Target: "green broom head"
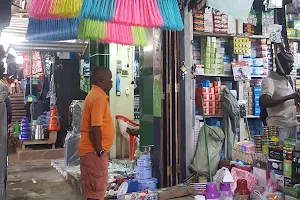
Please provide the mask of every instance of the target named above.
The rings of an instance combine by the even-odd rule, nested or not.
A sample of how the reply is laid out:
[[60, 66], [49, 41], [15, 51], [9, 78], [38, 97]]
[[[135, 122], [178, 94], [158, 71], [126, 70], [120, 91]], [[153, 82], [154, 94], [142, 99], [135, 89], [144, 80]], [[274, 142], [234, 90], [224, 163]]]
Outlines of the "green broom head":
[[134, 39], [134, 45], [137, 46], [147, 46], [148, 44], [147, 36], [146, 31], [146, 29], [142, 27], [132, 26], [132, 32]]
[[106, 37], [107, 33], [107, 23], [103, 21], [90, 20], [88, 19], [86, 20], [82, 20], [79, 27], [77, 36], [81, 39], [87, 39], [102, 40]]

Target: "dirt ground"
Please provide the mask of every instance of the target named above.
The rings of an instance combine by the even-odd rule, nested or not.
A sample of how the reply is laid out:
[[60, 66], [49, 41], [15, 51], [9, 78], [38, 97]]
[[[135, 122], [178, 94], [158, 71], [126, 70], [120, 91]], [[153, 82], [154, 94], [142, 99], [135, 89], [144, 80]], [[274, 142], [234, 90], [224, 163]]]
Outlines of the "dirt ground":
[[38, 161], [23, 162], [13, 163], [9, 163], [8, 171], [7, 194], [7, 200], [83, 200], [80, 194], [76, 189], [72, 188], [59, 173], [52, 168], [50, 164], [50, 160], [40, 160]]

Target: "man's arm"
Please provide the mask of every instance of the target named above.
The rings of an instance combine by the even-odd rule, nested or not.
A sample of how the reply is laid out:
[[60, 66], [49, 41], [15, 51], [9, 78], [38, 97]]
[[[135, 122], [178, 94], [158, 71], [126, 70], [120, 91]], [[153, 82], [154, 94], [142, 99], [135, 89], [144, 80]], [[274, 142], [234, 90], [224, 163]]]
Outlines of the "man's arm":
[[263, 108], [269, 108], [274, 107], [283, 103], [286, 101], [297, 98], [298, 96], [299, 98], [299, 94], [297, 93], [296, 93], [282, 97], [276, 98], [270, 96], [266, 94], [263, 94], [260, 98], [260, 107]]
[[99, 126], [95, 126], [91, 127], [91, 134], [90, 132], [91, 141], [95, 150], [97, 151], [95, 152], [101, 152], [103, 150], [102, 147], [102, 138], [101, 127]]
[[102, 136], [101, 127], [103, 123], [104, 114], [106, 109], [107, 103], [108, 105], [107, 99], [99, 98], [95, 99], [91, 102], [91, 128], [90, 135], [91, 141], [96, 152], [99, 153], [103, 150], [102, 147]]

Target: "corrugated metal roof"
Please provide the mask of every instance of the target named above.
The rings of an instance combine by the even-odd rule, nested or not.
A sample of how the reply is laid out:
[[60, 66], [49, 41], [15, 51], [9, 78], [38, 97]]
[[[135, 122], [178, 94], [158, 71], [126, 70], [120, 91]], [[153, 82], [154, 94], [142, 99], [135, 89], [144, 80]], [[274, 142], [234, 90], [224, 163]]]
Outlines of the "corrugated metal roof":
[[28, 24], [28, 18], [22, 18], [12, 17], [11, 20], [10, 25], [3, 30], [1, 34], [1, 36], [6, 38], [7, 37], [19, 37], [21, 39], [25, 40]]

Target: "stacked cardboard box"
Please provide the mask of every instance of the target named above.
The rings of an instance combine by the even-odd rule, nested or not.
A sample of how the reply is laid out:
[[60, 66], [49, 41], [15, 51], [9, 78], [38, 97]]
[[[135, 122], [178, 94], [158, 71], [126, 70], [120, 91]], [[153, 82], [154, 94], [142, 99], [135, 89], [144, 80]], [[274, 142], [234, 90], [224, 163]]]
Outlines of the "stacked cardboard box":
[[260, 110], [259, 101], [261, 90], [261, 86], [253, 86], [253, 114], [257, 116], [261, 115], [260, 114]]

